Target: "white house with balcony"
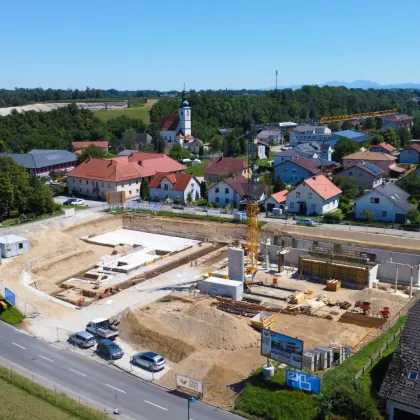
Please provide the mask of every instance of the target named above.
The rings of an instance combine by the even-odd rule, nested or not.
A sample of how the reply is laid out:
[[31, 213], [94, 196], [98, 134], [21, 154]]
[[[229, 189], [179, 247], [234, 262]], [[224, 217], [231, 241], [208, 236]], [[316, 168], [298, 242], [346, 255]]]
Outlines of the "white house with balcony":
[[290, 134], [289, 139], [290, 146], [294, 147], [295, 146], [300, 143], [315, 142], [326, 142], [332, 140], [332, 131], [328, 127], [322, 126], [304, 125], [300, 125], [295, 128]]

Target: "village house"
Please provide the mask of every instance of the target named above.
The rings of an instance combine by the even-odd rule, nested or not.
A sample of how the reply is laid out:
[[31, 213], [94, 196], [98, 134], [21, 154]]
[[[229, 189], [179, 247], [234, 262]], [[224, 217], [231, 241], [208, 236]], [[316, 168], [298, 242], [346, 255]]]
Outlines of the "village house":
[[[208, 201], [215, 204], [222, 206], [232, 205], [237, 207], [241, 201], [249, 197], [250, 192], [249, 189], [249, 180], [240, 174], [239, 176], [231, 177], [221, 180], [209, 188], [208, 193]], [[257, 189], [258, 201], [262, 202], [266, 197], [268, 186], [263, 184], [258, 184]]]
[[306, 179], [295, 187], [286, 196], [286, 204], [289, 212], [307, 215], [323, 215], [337, 209], [339, 204], [339, 196], [343, 192], [324, 175], [320, 174]]
[[356, 219], [367, 219], [367, 212], [372, 215], [373, 220], [384, 222], [392, 222], [404, 224], [407, 220], [406, 215], [409, 210], [415, 210], [416, 208], [409, 203], [408, 199], [410, 195], [392, 182], [388, 182], [382, 184], [364, 195], [355, 200], [354, 207], [354, 214]]
[[317, 165], [315, 160], [313, 159], [296, 158], [296, 159], [284, 161], [274, 166], [274, 175], [276, 180], [280, 176], [286, 184], [295, 184], [300, 182], [307, 178], [308, 178], [319, 173], [321, 170]]
[[380, 168], [379, 167], [368, 162], [361, 162], [346, 169], [341, 172], [336, 174], [336, 177], [349, 178], [354, 179], [358, 187], [365, 189], [370, 189], [375, 188], [381, 184], [385, 175], [385, 171]]
[[382, 121], [383, 121], [383, 125], [381, 128], [382, 132], [389, 128], [391, 128], [397, 130], [400, 128], [406, 128], [409, 130], [411, 130], [414, 124], [414, 118], [406, 114], [398, 114], [394, 115], [385, 116], [381, 117]]
[[244, 160], [227, 157], [219, 157], [219, 158], [212, 160], [205, 169], [204, 173], [204, 177], [205, 181], [212, 183], [218, 182], [220, 180], [225, 177], [242, 175], [247, 179], [250, 175], [250, 170], [247, 164]]
[[343, 131], [334, 132], [332, 135], [332, 141], [329, 143], [333, 146], [340, 140], [344, 138], [347, 138], [359, 144], [370, 141], [374, 138], [373, 137], [363, 133], [357, 131], [351, 130], [341, 130]]
[[152, 201], [164, 201], [168, 198], [174, 202], [187, 202], [189, 198], [191, 202], [200, 199], [200, 183], [194, 175], [182, 173], [157, 173], [151, 180], [149, 184], [149, 196]]
[[371, 145], [369, 149], [369, 151], [374, 152], [389, 154], [394, 154], [397, 150], [395, 147], [390, 144], [385, 142], [382, 142], [376, 145]]
[[276, 128], [272, 127], [274, 128], [268, 128], [263, 130], [258, 133], [257, 137], [259, 140], [263, 140], [266, 144], [270, 145], [277, 144], [283, 144], [284, 142], [284, 135], [281, 129], [282, 128]]
[[398, 168], [395, 164], [397, 158], [389, 154], [373, 152], [367, 151], [369, 152], [357, 152], [346, 156], [342, 158], [343, 168], [345, 169], [363, 162], [368, 162], [379, 167], [384, 170], [388, 176], [392, 171], [398, 171], [402, 168]]
[[285, 150], [275, 154], [274, 156], [274, 160], [273, 165], [276, 166], [283, 162], [295, 159], [296, 158], [302, 157], [302, 155], [292, 148], [291, 150]]
[[286, 195], [288, 194], [288, 190], [283, 190], [273, 194], [265, 199], [264, 204], [264, 209], [268, 212], [272, 212], [274, 208], [280, 209], [281, 207], [283, 210], [286, 204]]
[[48, 176], [53, 171], [71, 171], [75, 166], [77, 159], [76, 155], [66, 150], [50, 150], [34, 149], [25, 154], [11, 153], [0, 153], [0, 157], [11, 157], [17, 164], [24, 166], [28, 173], [40, 176]]
[[81, 154], [81, 152], [85, 149], [90, 146], [94, 146], [98, 147], [103, 151], [108, 153], [109, 143], [108, 141], [76, 141], [71, 143], [74, 151], [79, 153], [76, 154]]
[[404, 164], [419, 164], [420, 162], [420, 144], [416, 143], [412, 143], [400, 152], [399, 159], [399, 163]]
[[300, 143], [310, 142], [314, 141], [319, 142], [324, 142], [328, 141], [332, 139], [332, 134], [331, 130], [327, 127], [323, 126], [303, 125], [299, 125], [290, 132], [289, 139], [290, 146], [294, 147], [295, 146]]
[[139, 197], [141, 183], [144, 178], [148, 179], [159, 172], [166, 172], [173, 173], [182, 171], [187, 168], [164, 154], [157, 154], [136, 152], [128, 156], [123, 156], [110, 159], [88, 159], [69, 172], [67, 180], [69, 192], [75, 195], [87, 197], [95, 199], [105, 199], [107, 192], [125, 191], [127, 199]]

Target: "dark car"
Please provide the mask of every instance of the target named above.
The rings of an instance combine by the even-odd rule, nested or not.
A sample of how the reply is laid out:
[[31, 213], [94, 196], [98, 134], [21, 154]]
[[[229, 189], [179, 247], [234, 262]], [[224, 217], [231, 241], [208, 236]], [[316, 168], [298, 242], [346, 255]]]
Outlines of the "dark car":
[[62, 204], [67, 205], [71, 205], [75, 199], [73, 198], [71, 199], [69, 199], [63, 202], [65, 203]]
[[96, 350], [99, 355], [108, 360], [113, 360], [122, 358], [124, 354], [124, 351], [116, 344], [111, 340], [109, 339], [103, 339], [98, 343], [97, 348]]

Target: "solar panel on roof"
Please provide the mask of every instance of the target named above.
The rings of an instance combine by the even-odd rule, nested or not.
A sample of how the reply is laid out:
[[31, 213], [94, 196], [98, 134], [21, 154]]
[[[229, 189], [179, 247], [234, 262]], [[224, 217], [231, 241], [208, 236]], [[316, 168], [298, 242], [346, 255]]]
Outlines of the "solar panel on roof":
[[364, 162], [364, 166], [366, 167], [373, 172], [376, 173], [376, 174], [381, 172], [383, 170], [378, 167], [368, 162]]

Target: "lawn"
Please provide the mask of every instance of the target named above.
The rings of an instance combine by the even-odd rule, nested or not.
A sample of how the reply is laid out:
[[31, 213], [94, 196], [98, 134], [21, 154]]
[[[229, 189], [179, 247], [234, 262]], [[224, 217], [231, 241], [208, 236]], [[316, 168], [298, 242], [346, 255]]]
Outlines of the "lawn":
[[149, 115], [151, 107], [158, 101], [155, 99], [149, 99], [145, 105], [143, 106], [127, 108], [111, 110], [106, 110], [94, 111], [96, 116], [105, 122], [111, 119], [117, 118], [122, 115], [126, 115], [127, 117], [137, 119], [141, 119], [145, 124], [149, 124]]
[[203, 177], [205, 169], [209, 163], [209, 160], [202, 160], [202, 162], [200, 164], [194, 165], [188, 167], [185, 172], [188, 174], [192, 174], [199, 177]]
[[284, 420], [293, 419], [312, 420], [316, 418], [325, 418], [330, 415], [337, 416], [331, 418], [349, 418], [369, 420], [381, 418], [376, 397], [392, 355], [397, 345], [398, 338], [358, 381], [353, 380], [356, 374], [368, 361], [371, 355], [380, 349], [387, 340], [405, 323], [406, 317], [402, 317], [394, 327], [346, 361], [339, 367], [327, 371], [322, 378], [321, 389], [321, 394], [317, 395], [303, 392], [290, 390], [285, 387], [285, 372], [277, 368], [274, 378], [266, 380], [262, 376], [261, 371], [252, 376], [248, 385], [235, 406], [235, 411], [239, 414], [255, 420]]
[[[7, 309], [0, 313], [0, 320], [4, 322], [8, 323], [12, 325], [16, 325], [20, 323], [24, 318], [24, 315], [19, 312], [15, 307], [11, 306]], [[0, 300], [4, 300], [1, 297]]]

